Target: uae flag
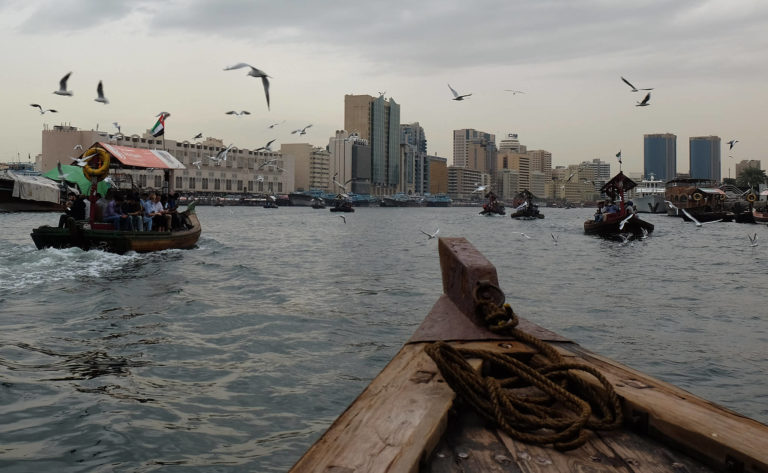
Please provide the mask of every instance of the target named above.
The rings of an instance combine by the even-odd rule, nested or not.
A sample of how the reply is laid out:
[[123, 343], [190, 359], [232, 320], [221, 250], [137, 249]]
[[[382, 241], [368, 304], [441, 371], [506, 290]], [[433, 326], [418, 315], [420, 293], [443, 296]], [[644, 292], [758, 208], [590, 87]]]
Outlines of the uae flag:
[[161, 114], [156, 123], [151, 129], [151, 133], [153, 137], [157, 137], [163, 135], [164, 135], [164, 130], [165, 128], [164, 123], [165, 115]]

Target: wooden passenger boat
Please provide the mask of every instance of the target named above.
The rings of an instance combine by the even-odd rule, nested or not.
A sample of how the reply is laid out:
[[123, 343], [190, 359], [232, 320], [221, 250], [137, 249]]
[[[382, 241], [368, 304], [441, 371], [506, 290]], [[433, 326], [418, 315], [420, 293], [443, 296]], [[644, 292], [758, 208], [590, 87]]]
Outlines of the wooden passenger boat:
[[763, 211], [757, 211], [759, 210], [753, 208], [752, 211], [753, 218], [756, 223], [768, 223], [768, 209], [764, 209]]
[[[444, 292], [416, 332], [385, 368], [294, 465], [290, 472], [367, 472], [628, 472], [705, 472], [718, 471], [755, 473], [768, 471], [768, 427], [614, 361], [591, 352], [566, 339], [519, 317], [504, 305], [495, 267], [464, 238], [440, 238], [438, 243]], [[588, 404], [605, 394], [603, 407], [570, 411], [564, 405], [588, 401], [543, 399], [538, 408], [531, 402], [564, 385], [581, 387], [581, 393], [594, 393]], [[503, 414], [516, 413], [518, 417], [498, 416], [484, 406], [490, 392], [509, 402], [495, 404]], [[584, 412], [591, 421], [603, 420], [588, 429], [572, 429], [576, 418], [585, 419]], [[509, 366], [517, 367], [514, 378], [500, 379], [494, 377]], [[488, 317], [499, 312], [514, 317], [516, 324]], [[547, 441], [559, 433], [579, 440], [569, 444], [561, 440]], [[452, 363], [438, 353], [460, 353]], [[546, 428], [542, 428], [536, 412], [545, 413]], [[559, 366], [548, 365], [545, 360], [560, 357]]]
[[94, 222], [90, 225], [87, 221], [78, 222], [70, 218], [65, 227], [61, 228], [46, 225], [33, 229], [31, 236], [38, 249], [51, 248], [59, 249], [76, 247], [85, 250], [96, 249], [114, 253], [123, 254], [130, 251], [141, 253], [174, 249], [190, 249], [195, 247], [201, 233], [201, 225], [194, 211], [195, 205], [193, 201], [184, 212], [179, 212], [183, 220], [189, 222], [190, 227], [182, 230], [166, 231], [123, 231], [115, 230], [112, 224]]
[[637, 214], [630, 211], [625, 204], [625, 192], [635, 187], [635, 183], [620, 172], [609, 181], [601, 188], [601, 192], [605, 194], [619, 204], [614, 212], [600, 212], [595, 218], [587, 220], [583, 224], [585, 234], [597, 235], [609, 239], [623, 240], [625, 235], [631, 235], [635, 237], [642, 237], [654, 231], [654, 225], [641, 219]]
[[540, 213], [538, 206], [533, 201], [535, 197], [531, 192], [526, 189], [516, 195], [512, 203], [515, 207], [509, 216], [513, 219], [530, 220], [537, 219], [543, 219], [544, 215]]

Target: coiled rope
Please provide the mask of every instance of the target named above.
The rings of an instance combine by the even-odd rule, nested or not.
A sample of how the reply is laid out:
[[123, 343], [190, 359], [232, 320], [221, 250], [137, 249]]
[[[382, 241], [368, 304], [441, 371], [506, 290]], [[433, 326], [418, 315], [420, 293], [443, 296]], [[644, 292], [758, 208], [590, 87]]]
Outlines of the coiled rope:
[[[582, 364], [567, 362], [552, 346], [533, 336], [516, 328], [519, 320], [509, 304], [503, 304], [504, 293], [494, 284], [484, 281], [475, 286], [474, 297], [477, 313], [484, 320], [486, 327], [495, 333], [507, 335], [535, 349], [536, 353], [527, 363], [519, 360], [513, 354], [471, 349], [457, 349], [444, 342], [434, 342], [424, 349], [437, 365], [443, 377], [460, 398], [474, 407], [479, 414], [497, 425], [512, 438], [527, 443], [539, 445], [552, 444], [557, 450], [569, 450], [584, 445], [589, 435], [585, 429], [608, 430], [618, 428], [622, 422], [622, 413], [619, 399], [612, 386], [597, 369]], [[466, 360], [470, 358], [482, 359], [487, 370], [495, 376], [484, 376], [473, 369]], [[598, 380], [599, 386], [586, 380], [578, 373], [587, 373]]]

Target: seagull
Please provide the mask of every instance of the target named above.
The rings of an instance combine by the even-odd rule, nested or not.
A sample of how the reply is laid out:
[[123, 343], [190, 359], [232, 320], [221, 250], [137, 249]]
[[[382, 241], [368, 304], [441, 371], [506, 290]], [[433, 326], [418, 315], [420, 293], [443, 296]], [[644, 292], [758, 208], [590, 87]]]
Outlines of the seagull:
[[729, 145], [729, 150], [734, 148], [732, 147], [739, 141], [737, 140], [731, 140], [726, 143]]
[[629, 216], [628, 216], [619, 223], [619, 230], [623, 230], [623, 229], [625, 225], [630, 219], [634, 217], [634, 214], [630, 212]]
[[312, 127], [312, 124], [305, 126], [304, 128], [298, 129], [292, 131], [291, 134], [294, 134], [299, 133], [297, 134], [302, 135], [306, 134], [306, 129]]
[[271, 139], [266, 145], [255, 150], [256, 151], [264, 150], [270, 152], [272, 151], [271, 146], [271, 144], [277, 139]]
[[472, 95], [471, 93], [469, 94], [459, 95], [457, 91], [455, 90], [448, 84], [449, 89], [450, 89], [454, 96], [453, 100], [459, 101], [464, 100], [465, 97], [468, 97]]
[[113, 122], [113, 124], [116, 128], [118, 132], [119, 135], [121, 132], [121, 128], [119, 124], [117, 123], [119, 122]]
[[551, 233], [551, 236], [554, 242], [554, 245], [557, 245], [558, 243], [559, 234], [558, 236], [554, 235], [554, 233]]
[[[702, 222], [700, 222], [694, 217], [685, 209], [681, 209], [684, 214], [693, 222], [694, 222], [697, 228], [703, 227], [702, 226]], [[718, 220], [714, 220], [707, 222], [703, 222], [706, 223], [713, 223], [721, 221], [723, 219], [716, 219]]]
[[40, 113], [41, 115], [47, 112], [58, 113], [57, 110], [53, 109], [44, 109], [41, 105], [37, 104], [30, 104], [30, 106], [35, 107], [37, 107], [40, 111]]
[[667, 200], [665, 200], [665, 203], [667, 203], [668, 207], [673, 210], [679, 210], [673, 203]]
[[156, 115], [156, 117], [158, 117], [162, 116], [164, 118], [162, 119], [168, 118], [171, 114], [167, 112], [163, 111]]
[[567, 177], [566, 182], [569, 182], [575, 174], [575, 172], [572, 172], [568, 178]]
[[83, 146], [80, 144], [76, 144], [73, 148], [73, 150], [81, 150], [81, 151], [83, 150]]
[[241, 116], [242, 115], [250, 115], [250, 112], [246, 111], [247, 110], [243, 110], [239, 112], [235, 111], [229, 111], [225, 112], [226, 114], [231, 115]]
[[[275, 159], [267, 160], [259, 165], [257, 169], [261, 169], [268, 165], [270, 165], [276, 163], [278, 159], [277, 158], [273, 158]], [[266, 145], [269, 146], [269, 145], [270, 144]]]
[[269, 109], [270, 105], [269, 90], [269, 76], [264, 72], [248, 64], [244, 63], [240, 63], [230, 66], [224, 68], [224, 70], [232, 70], [239, 69], [245, 67], [251, 68], [247, 75], [261, 78], [266, 97], [266, 101]]
[[200, 133], [199, 133], [193, 137], [193, 140], [201, 139], [203, 135], [201, 131]]
[[437, 228], [437, 230], [433, 233], [431, 234], [424, 231], [420, 229], [421, 233], [425, 234], [428, 238], [429, 239], [431, 239], [436, 238], [436, 237], [439, 232], [439, 228]]
[[256, 180], [258, 182], [262, 182], [264, 181], [264, 177], [261, 175], [257, 175]]
[[755, 247], [758, 245], [757, 241], [758, 237], [756, 232], [754, 235], [755, 236], [748, 235], [750, 234], [747, 235], [750, 241], [750, 245], [751, 247]]
[[527, 239], [531, 239], [532, 238], [525, 233], [523, 232], [514, 232], [512, 233], [517, 233], [521, 235]]
[[95, 154], [90, 154], [92, 155], [85, 156], [81, 158], [76, 158], [72, 157], [71, 159], [73, 160], [73, 164], [76, 164], [77, 166], [84, 167], [91, 158], [95, 156]]
[[285, 120], [281, 121], [283, 122], [274, 123], [269, 125], [268, 128], [271, 129], [272, 129], [277, 126], [283, 123], [285, 123]]
[[97, 86], [97, 98], [93, 100], [101, 103], [106, 104], [105, 105], [109, 103], [108, 99], [104, 96], [103, 90], [103, 86], [102, 81], [99, 81], [98, 85]]
[[651, 92], [648, 92], [644, 99], [636, 104], [636, 106], [646, 106], [650, 105], [649, 102], [651, 94]]
[[641, 88], [639, 89], [637, 88], [626, 79], [623, 77], [621, 77], [621, 80], [631, 87], [632, 91], [631, 89], [632, 92], [645, 91], [649, 91], [654, 89], [652, 88]]
[[510, 92], [514, 95], [519, 94], [524, 94], [525, 92], [517, 90], [509, 89], [505, 89], [505, 91]]
[[191, 164], [196, 166], [199, 169], [201, 169], [202, 161], [202, 159], [194, 161]]
[[625, 245], [629, 243], [629, 234], [625, 233], [620, 233], [619, 236], [620, 237], [622, 238], [622, 245]]
[[209, 160], [215, 161], [218, 165], [221, 161], [226, 161], [228, 152], [233, 146], [231, 143], [226, 149], [222, 149], [222, 150], [218, 152], [216, 156], [208, 156]]
[[61, 182], [62, 180], [61, 184], [64, 185], [64, 181], [66, 181], [66, 175], [63, 171], [63, 170], [62, 166], [60, 162], [61, 161], [57, 162], [58, 177]]
[[67, 90], [67, 82], [71, 74], [71, 71], [61, 78], [59, 85], [59, 90], [53, 92], [54, 94], [66, 96], [71, 96], [73, 95], [72, 91]]
[[488, 187], [487, 185], [483, 185], [475, 184], [478, 186], [474, 191], [473, 189], [472, 193], [481, 193], [485, 191]]
[[648, 234], [648, 230], [645, 228], [641, 228], [642, 234], [641, 240], [645, 240], [647, 238]]
[[346, 224], [346, 220], [345, 216], [341, 215], [337, 216], [339, 217], [343, 220], [344, 224]]

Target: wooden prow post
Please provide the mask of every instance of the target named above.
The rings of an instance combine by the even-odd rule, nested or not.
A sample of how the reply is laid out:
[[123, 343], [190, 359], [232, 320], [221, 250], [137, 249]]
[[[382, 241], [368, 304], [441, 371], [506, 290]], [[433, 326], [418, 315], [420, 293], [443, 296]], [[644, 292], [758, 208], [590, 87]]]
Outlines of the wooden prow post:
[[476, 319], [474, 300], [474, 291], [478, 281], [487, 281], [494, 285], [498, 286], [498, 279], [496, 269], [491, 262], [484, 257], [466, 238], [446, 238], [440, 237], [438, 241], [438, 248], [442, 275], [443, 291], [463, 314], [470, 318], [476, 325], [483, 326], [482, 321]]

